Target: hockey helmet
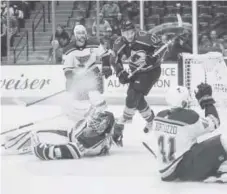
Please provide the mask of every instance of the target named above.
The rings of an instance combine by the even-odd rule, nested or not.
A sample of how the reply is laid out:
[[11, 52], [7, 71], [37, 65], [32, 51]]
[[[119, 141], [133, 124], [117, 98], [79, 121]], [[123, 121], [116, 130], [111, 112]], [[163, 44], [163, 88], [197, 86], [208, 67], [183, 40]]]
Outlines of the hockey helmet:
[[127, 21], [123, 23], [121, 27], [121, 33], [124, 38], [129, 42], [132, 42], [134, 39], [136, 33], [134, 24], [130, 21]]
[[189, 105], [190, 99], [190, 94], [187, 88], [182, 86], [178, 86], [176, 87], [170, 88], [167, 92], [165, 98], [166, 101], [168, 105], [170, 105], [172, 107], [179, 107], [184, 108]]
[[74, 34], [76, 38], [79, 31], [80, 33], [81, 31], [85, 33], [86, 37], [87, 36], [87, 32], [86, 28], [82, 25], [76, 25], [74, 28]]
[[135, 28], [134, 24], [130, 21], [126, 21], [122, 23], [121, 29], [123, 32], [128, 30], [135, 29]]

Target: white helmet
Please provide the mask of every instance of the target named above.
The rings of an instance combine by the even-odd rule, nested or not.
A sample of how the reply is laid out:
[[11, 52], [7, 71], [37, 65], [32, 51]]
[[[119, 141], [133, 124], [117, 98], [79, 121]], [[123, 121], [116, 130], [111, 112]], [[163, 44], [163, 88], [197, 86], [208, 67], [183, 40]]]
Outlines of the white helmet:
[[173, 107], [183, 107], [183, 108], [187, 106], [190, 100], [190, 96], [189, 92], [187, 88], [182, 86], [178, 86], [174, 88], [170, 88], [167, 92], [165, 98], [165, 99], [168, 105], [172, 106]]
[[82, 25], [76, 25], [74, 28], [74, 32], [75, 38], [77, 36], [77, 32], [80, 31], [84, 31], [87, 37], [87, 32], [86, 28]]

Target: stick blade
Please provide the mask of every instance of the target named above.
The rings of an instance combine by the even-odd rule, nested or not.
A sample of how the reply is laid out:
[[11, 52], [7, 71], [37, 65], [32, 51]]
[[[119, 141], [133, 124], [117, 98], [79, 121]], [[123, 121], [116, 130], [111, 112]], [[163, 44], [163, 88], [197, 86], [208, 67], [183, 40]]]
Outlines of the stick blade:
[[23, 106], [27, 106], [27, 103], [17, 98], [13, 98], [12, 100], [15, 104]]

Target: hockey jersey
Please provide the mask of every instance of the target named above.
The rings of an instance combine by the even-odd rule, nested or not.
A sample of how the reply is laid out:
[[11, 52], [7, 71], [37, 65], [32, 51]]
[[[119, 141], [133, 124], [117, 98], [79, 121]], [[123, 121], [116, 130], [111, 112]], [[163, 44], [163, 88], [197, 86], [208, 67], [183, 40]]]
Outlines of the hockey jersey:
[[[154, 68], [158, 66], [160, 66], [162, 57], [161, 55], [156, 58], [151, 57], [155, 51], [156, 50], [162, 46], [163, 44], [159, 38], [155, 35], [149, 34], [147, 32], [143, 31], [138, 31], [140, 32], [136, 32], [135, 39], [134, 41], [129, 43], [124, 37], [119, 37], [119, 38], [115, 40], [113, 47], [114, 55], [112, 59], [111, 58], [111, 62], [117, 73], [121, 71], [123, 69], [122, 64], [122, 58], [126, 58], [128, 59], [135, 54], [136, 51], [145, 51], [147, 56], [146, 61], [147, 65], [142, 68], [141, 71], [149, 71]], [[134, 65], [136, 64], [129, 63], [130, 68], [132, 71], [136, 69], [138, 67]]]
[[194, 110], [188, 109], [179, 108], [168, 110], [164, 110], [158, 113], [154, 120], [153, 131], [155, 138], [156, 144], [158, 148], [157, 155], [159, 166], [159, 171], [162, 178], [166, 178], [172, 174], [185, 153], [197, 142], [197, 138], [202, 135], [206, 133], [210, 132], [216, 129], [219, 125], [219, 119], [215, 108], [212, 104], [208, 113], [205, 118], [200, 117]]
[[[88, 39], [83, 47], [79, 47], [76, 45], [76, 41], [72, 41], [69, 45], [64, 48], [63, 55], [63, 68], [64, 72], [71, 71], [77, 68], [84, 68], [87, 61], [90, 59], [91, 55], [97, 55], [97, 49], [99, 45], [99, 42], [95, 39]], [[96, 61], [96, 57], [93, 62], [94, 64]]]

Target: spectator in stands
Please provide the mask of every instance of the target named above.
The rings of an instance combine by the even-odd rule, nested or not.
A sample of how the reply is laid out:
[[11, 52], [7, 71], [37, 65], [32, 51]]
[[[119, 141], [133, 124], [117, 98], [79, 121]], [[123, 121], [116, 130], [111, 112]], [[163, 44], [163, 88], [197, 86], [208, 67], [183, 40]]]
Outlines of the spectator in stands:
[[123, 19], [126, 20], [134, 20], [132, 19], [136, 16], [138, 16], [139, 12], [139, 2], [135, 1], [121, 1], [123, 2], [119, 2], [121, 6], [121, 12], [123, 15]]
[[[14, 41], [14, 37], [16, 36], [18, 29], [18, 22], [16, 18], [14, 17], [9, 17], [9, 33], [10, 41], [10, 45], [12, 48]], [[1, 24], [3, 21], [3, 24], [6, 28], [7, 26], [7, 14], [6, 5], [7, 4], [3, 3], [1, 5]], [[7, 37], [7, 34], [6, 35]]]
[[62, 56], [63, 48], [69, 44], [70, 40], [69, 34], [66, 31], [63, 26], [59, 25], [58, 24], [55, 34], [55, 40], [53, 40], [53, 35], [50, 40], [52, 47], [49, 51], [49, 59], [47, 60], [51, 61], [53, 56], [53, 52], [55, 52], [56, 59], [56, 63], [61, 63], [62, 59]]
[[109, 40], [111, 47], [111, 49], [114, 42], [118, 37], [118, 35], [112, 33], [112, 29], [111, 28], [107, 28], [107, 31], [105, 33], [104, 38]]
[[209, 35], [203, 34], [200, 39], [199, 43], [199, 47], [198, 51], [199, 49], [199, 54], [204, 54], [210, 51], [212, 46], [212, 44], [208, 36]]
[[85, 17], [88, 17], [88, 15], [90, 3], [89, 1], [74, 1], [74, 9], [77, 10], [83, 10], [85, 13]]
[[6, 22], [6, 18], [3, 16], [1, 16], [1, 57], [5, 57], [7, 54], [7, 31]]
[[223, 45], [222, 45], [221, 41], [217, 39], [217, 34], [215, 30], [212, 30], [210, 33], [210, 37], [212, 46], [211, 47], [211, 51], [215, 51], [223, 53], [223, 55], [225, 54], [225, 50]]
[[[103, 18], [103, 14], [101, 12], [99, 15], [99, 26], [100, 36], [104, 36], [106, 31], [107, 31], [108, 28], [112, 28], [111, 27], [108, 21]], [[97, 31], [97, 23], [95, 20], [92, 27], [92, 35], [96, 35]]]
[[[90, 10], [96, 10], [97, 6], [97, 1], [89, 1], [90, 5]], [[99, 1], [100, 10], [101, 12], [101, 9], [105, 3], [104, 1]]]
[[107, 38], [111, 38], [113, 34], [112, 32], [112, 28], [110, 27], [108, 27], [104, 33], [104, 36]]
[[223, 45], [226, 50], [227, 48], [227, 34], [225, 35], [223, 35]]
[[19, 10], [18, 6], [16, 5], [12, 5], [11, 7], [10, 5], [9, 11], [10, 17], [15, 18], [13, 19], [17, 20], [19, 25], [18, 26], [20, 31], [20, 28], [24, 28], [25, 26], [24, 14], [23, 11]]
[[121, 36], [121, 27], [123, 20], [122, 14], [120, 13], [119, 12], [116, 18], [115, 17], [112, 24], [113, 28], [113, 34], [115, 34], [119, 36]]
[[[69, 35], [66, 31], [62, 25], [57, 25], [57, 26], [55, 34], [55, 41], [59, 41], [58, 42], [60, 46], [60, 47], [64, 47], [68, 44], [70, 40]], [[52, 36], [50, 41], [52, 42], [53, 40], [54, 42], [53, 37], [53, 36]], [[63, 40], [65, 41], [62, 41]]]
[[104, 4], [101, 11], [104, 17], [108, 18], [109, 17], [116, 17], [119, 12], [120, 14], [120, 10], [118, 5], [112, 1], [109, 1], [105, 4]]
[[165, 58], [165, 60], [176, 61], [177, 61], [178, 55], [179, 54], [183, 52], [192, 53], [192, 35], [190, 31], [186, 30], [184, 30], [184, 31], [180, 36], [180, 37], [176, 39], [172, 45], [171, 44], [168, 50], [169, 50], [169, 52]]
[[30, 2], [22, 0], [21, 10], [23, 11], [24, 15], [24, 19], [26, 19], [30, 18], [30, 9], [31, 5], [30, 7]]
[[3, 1], [1, 3], [1, 17], [4, 16], [8, 15], [7, 14], [7, 8], [6, 3], [7, 2]]

